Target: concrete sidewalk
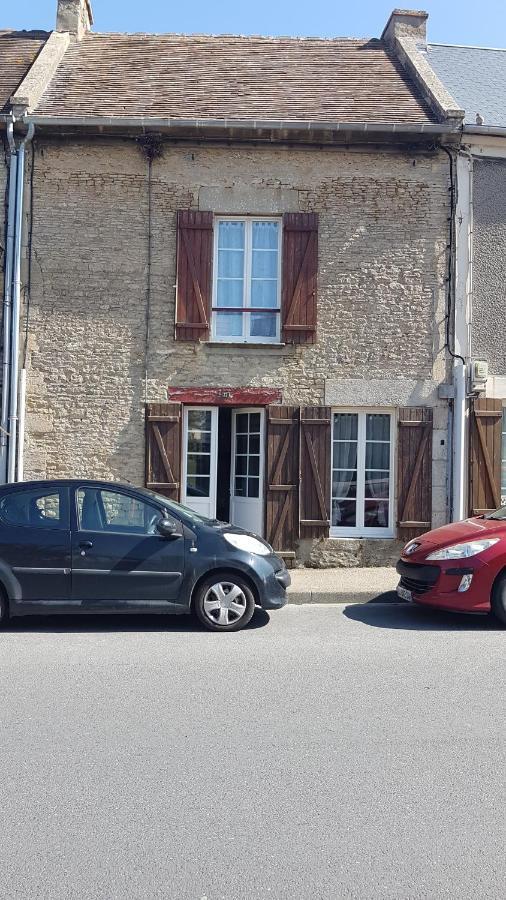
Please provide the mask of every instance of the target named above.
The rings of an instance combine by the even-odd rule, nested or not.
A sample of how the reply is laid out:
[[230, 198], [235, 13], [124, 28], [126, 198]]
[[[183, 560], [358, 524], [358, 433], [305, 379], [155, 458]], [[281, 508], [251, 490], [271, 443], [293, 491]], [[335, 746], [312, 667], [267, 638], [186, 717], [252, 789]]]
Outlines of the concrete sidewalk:
[[376, 599], [380, 602], [380, 598], [386, 602], [395, 602], [397, 598], [394, 594], [399, 577], [393, 567], [377, 567], [373, 568], [290, 569], [292, 583], [288, 590], [289, 604], [324, 603], [366, 603]]

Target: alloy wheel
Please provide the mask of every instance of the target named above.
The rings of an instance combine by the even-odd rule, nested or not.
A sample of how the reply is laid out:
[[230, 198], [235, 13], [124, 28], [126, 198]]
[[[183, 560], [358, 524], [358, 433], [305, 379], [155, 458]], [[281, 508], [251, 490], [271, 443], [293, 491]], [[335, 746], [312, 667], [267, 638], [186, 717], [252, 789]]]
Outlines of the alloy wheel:
[[224, 582], [218, 582], [210, 587], [205, 594], [203, 602], [203, 608], [206, 616], [215, 625], [227, 626], [238, 622], [246, 612], [247, 604], [247, 599], [242, 589], [237, 585], [232, 582]]

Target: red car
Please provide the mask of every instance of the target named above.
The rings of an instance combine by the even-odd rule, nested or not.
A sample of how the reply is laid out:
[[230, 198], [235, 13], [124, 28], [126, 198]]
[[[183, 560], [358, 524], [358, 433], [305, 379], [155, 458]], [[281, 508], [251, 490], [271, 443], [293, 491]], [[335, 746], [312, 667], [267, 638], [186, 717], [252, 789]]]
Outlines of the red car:
[[446, 610], [471, 613], [487, 613], [491, 611], [506, 625], [506, 506], [490, 514], [447, 525], [429, 532], [409, 542], [405, 547], [396, 568], [401, 577], [397, 590], [398, 595], [404, 600]]

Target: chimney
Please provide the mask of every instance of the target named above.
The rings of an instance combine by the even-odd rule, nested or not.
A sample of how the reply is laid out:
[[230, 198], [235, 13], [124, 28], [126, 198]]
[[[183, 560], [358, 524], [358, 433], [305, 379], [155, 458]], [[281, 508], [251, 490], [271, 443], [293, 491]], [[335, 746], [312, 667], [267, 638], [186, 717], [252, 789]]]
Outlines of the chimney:
[[428, 17], [428, 13], [424, 11], [419, 11], [395, 9], [391, 14], [381, 37], [385, 43], [390, 44], [394, 42], [395, 38], [402, 37], [412, 39], [418, 48], [426, 49], [427, 45], [426, 24]]
[[74, 39], [81, 40], [84, 36], [90, 30], [93, 23], [93, 15], [91, 5], [91, 0], [58, 0], [56, 30], [58, 32], [68, 32]]

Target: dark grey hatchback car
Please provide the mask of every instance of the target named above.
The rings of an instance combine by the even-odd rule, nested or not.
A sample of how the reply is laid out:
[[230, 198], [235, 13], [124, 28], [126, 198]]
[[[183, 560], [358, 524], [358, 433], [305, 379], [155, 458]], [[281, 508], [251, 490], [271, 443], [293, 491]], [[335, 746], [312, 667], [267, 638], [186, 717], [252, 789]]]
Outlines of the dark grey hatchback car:
[[250, 621], [256, 605], [269, 610], [284, 607], [290, 577], [285, 565], [264, 540], [232, 525], [203, 518], [191, 510], [153, 492], [117, 483], [83, 480], [13, 483], [0, 487], [0, 626], [10, 617], [30, 614], [143, 612], [156, 613], [195, 613], [204, 626], [215, 631], [237, 631]]

